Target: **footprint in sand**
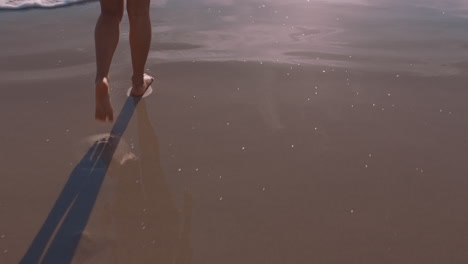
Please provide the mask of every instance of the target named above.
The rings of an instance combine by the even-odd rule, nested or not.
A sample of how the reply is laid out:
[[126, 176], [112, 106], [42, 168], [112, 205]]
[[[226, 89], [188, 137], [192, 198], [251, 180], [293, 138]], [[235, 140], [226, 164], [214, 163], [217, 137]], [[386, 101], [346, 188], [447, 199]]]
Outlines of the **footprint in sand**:
[[[75, 144], [74, 149], [75, 158], [79, 160], [83, 158], [86, 153], [97, 144], [107, 144], [110, 137], [110, 133], [101, 133], [103, 134], [98, 134], [87, 137]], [[132, 151], [132, 144], [128, 144], [123, 138], [121, 138], [112, 158], [113, 162], [117, 162], [121, 165], [127, 161], [137, 159], [136, 155]]]

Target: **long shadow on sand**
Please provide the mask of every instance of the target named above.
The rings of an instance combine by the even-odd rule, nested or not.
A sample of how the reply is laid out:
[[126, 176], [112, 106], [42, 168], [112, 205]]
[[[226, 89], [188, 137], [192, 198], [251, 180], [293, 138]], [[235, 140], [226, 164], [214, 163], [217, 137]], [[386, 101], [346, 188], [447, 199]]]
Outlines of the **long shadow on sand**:
[[114, 125], [108, 138], [95, 142], [79, 163], [73, 170], [59, 197], [20, 263], [24, 264], [39, 263], [61, 263], [66, 264], [72, 261], [75, 251], [81, 238], [81, 234], [86, 226], [93, 208], [110, 163], [120, 141], [121, 137], [125, 131], [140, 99], [138, 98], [129, 97], [126, 101]]

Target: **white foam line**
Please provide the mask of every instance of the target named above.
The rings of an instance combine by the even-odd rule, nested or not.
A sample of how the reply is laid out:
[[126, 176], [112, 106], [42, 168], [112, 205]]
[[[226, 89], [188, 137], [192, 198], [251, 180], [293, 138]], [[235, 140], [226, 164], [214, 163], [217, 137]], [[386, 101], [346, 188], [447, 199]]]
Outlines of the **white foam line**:
[[18, 0], [14, 1], [10, 0], [0, 0], [0, 10], [17, 10], [31, 8], [50, 8], [61, 7], [74, 4], [87, 2], [96, 1], [97, 0]]

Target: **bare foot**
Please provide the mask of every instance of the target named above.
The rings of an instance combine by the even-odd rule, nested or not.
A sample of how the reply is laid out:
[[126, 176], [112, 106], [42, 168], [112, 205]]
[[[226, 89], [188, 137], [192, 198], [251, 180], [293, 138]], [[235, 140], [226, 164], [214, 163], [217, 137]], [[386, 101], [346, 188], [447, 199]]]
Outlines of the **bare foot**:
[[140, 97], [144, 95], [146, 91], [152, 83], [154, 81], [154, 77], [151, 76], [147, 74], [144, 74], [143, 76], [143, 80], [134, 80], [133, 83], [131, 94], [131, 95], [136, 97]]
[[101, 121], [105, 122], [107, 120], [110, 122], [114, 121], [113, 120], [113, 109], [110, 100], [108, 79], [107, 78], [103, 78], [103, 79], [96, 81], [96, 104], [95, 119]]

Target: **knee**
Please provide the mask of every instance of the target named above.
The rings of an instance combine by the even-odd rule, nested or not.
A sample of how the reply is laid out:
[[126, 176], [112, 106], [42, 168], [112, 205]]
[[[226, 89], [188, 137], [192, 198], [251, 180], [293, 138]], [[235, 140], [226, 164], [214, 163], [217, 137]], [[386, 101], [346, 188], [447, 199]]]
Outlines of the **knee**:
[[128, 17], [130, 21], [138, 19], [144, 19], [149, 18], [149, 8], [143, 7], [134, 7], [128, 6], [127, 9]]
[[101, 16], [118, 20], [119, 22], [122, 20], [124, 12], [123, 8], [112, 8], [104, 9], [105, 8], [101, 9]]

